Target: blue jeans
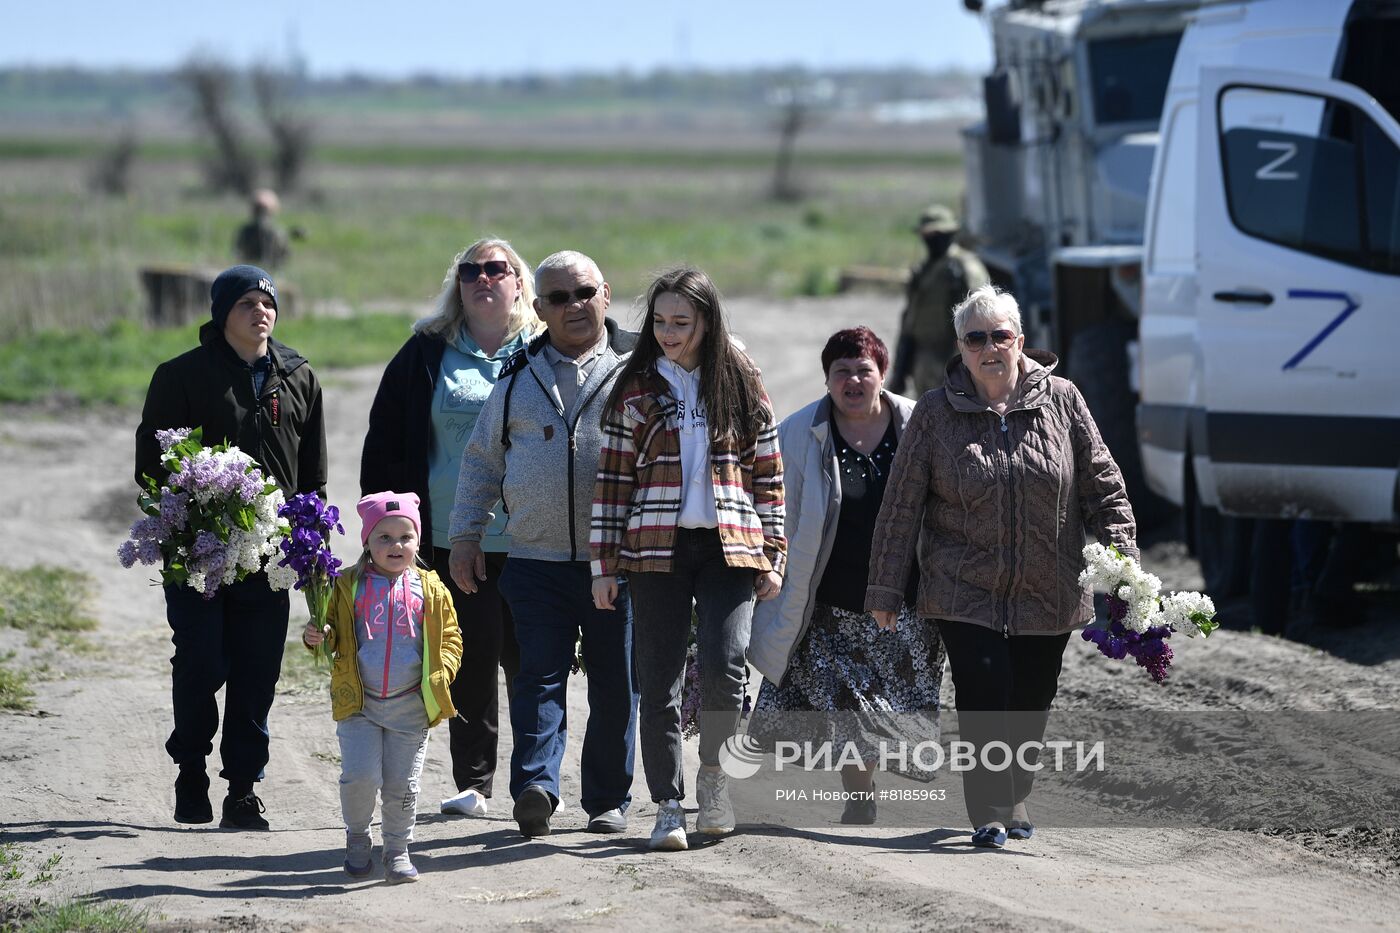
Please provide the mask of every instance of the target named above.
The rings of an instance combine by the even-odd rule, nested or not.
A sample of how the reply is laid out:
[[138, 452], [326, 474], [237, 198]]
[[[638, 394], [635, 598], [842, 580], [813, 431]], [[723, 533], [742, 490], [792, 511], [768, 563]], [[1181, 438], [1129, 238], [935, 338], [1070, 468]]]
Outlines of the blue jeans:
[[514, 743], [511, 760], [511, 794], [517, 799], [527, 786], [537, 785], [559, 798], [559, 773], [567, 737], [567, 684], [580, 632], [590, 710], [581, 755], [582, 806], [590, 816], [630, 805], [634, 766], [637, 695], [632, 653], [632, 616], [627, 586], [620, 585], [615, 610], [596, 610], [592, 603], [590, 565], [586, 562], [555, 562], [508, 557], [498, 585], [511, 610], [520, 651], [520, 668], [509, 704]]
[[247, 787], [261, 778], [269, 757], [268, 715], [274, 699], [288, 629], [289, 593], [269, 589], [266, 576], [260, 573], [219, 589], [213, 599], [206, 600], [190, 587], [165, 586], [166, 609], [175, 651], [171, 660], [174, 727], [165, 748], [178, 765], [202, 768], [219, 725], [219, 712], [215, 696], [219, 689], [227, 685], [220, 751], [223, 765], [220, 777]]
[[641, 740], [644, 768], [652, 800], [685, 799], [681, 722], [682, 688], [694, 603], [697, 652], [703, 713], [700, 717], [700, 761], [706, 765], [718, 765], [721, 745], [734, 734], [743, 704], [743, 682], [755, 595], [755, 570], [727, 565], [717, 530], [678, 528], [671, 572], [628, 573], [634, 610], [637, 668], [641, 691]]

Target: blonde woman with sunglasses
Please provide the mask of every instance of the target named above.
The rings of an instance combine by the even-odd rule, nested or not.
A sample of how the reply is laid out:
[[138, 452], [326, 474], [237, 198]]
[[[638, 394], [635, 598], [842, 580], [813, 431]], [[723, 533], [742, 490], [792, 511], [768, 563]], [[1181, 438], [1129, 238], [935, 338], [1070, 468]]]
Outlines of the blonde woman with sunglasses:
[[533, 309], [534, 292], [529, 267], [507, 240], [484, 237], [457, 253], [448, 267], [432, 314], [414, 324], [413, 334], [387, 366], [371, 409], [359, 476], [362, 496], [389, 488], [419, 495], [424, 557], [449, 588], [461, 626], [464, 645], [462, 669], [450, 691], [459, 715], [448, 722], [455, 795], [442, 802], [442, 812], [471, 816], [484, 816], [493, 793], [499, 714], [497, 667], [505, 667], [508, 689], [520, 663], [510, 612], [495, 586], [510, 546], [502, 509], [482, 540], [487, 574], [475, 595], [465, 594], [449, 574], [449, 526], [463, 450], [485, 402], [508, 359], [544, 327]]
[[873, 537], [865, 607], [882, 627], [894, 626], [910, 566], [919, 560], [918, 616], [936, 620], [953, 675], [960, 737], [978, 747], [1000, 740], [1021, 753], [1006, 770], [979, 768], [962, 772], [973, 845], [1000, 849], [1008, 839], [1029, 840], [1035, 830], [1026, 805], [1069, 634], [1093, 619], [1091, 593], [1078, 583], [1086, 534], [1136, 559], [1136, 526], [1122, 477], [1079, 391], [1069, 380], [1052, 375], [1058, 359], [1047, 351], [1025, 350], [1019, 309], [1013, 296], [989, 285], [975, 290], [953, 310], [953, 320], [961, 354], [948, 363], [946, 385], [924, 394], [916, 406], [895, 457]]

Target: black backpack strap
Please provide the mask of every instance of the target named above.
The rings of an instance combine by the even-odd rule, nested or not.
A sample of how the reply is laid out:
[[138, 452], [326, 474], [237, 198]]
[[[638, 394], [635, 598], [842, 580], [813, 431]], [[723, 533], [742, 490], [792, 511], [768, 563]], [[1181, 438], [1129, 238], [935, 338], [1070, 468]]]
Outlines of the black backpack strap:
[[509, 434], [510, 406], [516, 378], [513, 372], [509, 378], [509, 382], [506, 387], [503, 408], [503, 414], [501, 434], [501, 443], [503, 450], [508, 451], [511, 445]]
[[528, 355], [532, 349], [538, 352], [543, 346], [546, 335], [542, 333], [509, 357], [503, 365], [500, 377], [510, 379], [505, 391], [501, 439], [503, 450], [509, 450], [511, 443], [509, 436], [510, 405], [517, 374], [528, 366]]

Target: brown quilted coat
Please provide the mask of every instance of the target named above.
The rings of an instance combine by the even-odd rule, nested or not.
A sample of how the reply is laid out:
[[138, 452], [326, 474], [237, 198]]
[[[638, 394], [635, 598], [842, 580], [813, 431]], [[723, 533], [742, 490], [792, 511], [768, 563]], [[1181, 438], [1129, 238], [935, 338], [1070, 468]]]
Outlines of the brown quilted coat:
[[977, 400], [971, 376], [958, 358], [949, 363], [947, 385], [924, 394], [915, 408], [897, 452], [875, 530], [865, 608], [898, 610], [910, 560], [919, 554], [920, 580], [917, 609], [921, 617], [976, 623], [1010, 635], [1066, 633], [1092, 619], [1091, 593], [1078, 584], [1086, 535], [1136, 558], [1135, 523], [1121, 474], [1102, 440], [1081, 393], [1070, 381], [1050, 374], [1058, 359], [1052, 354], [1031, 349], [1024, 354], [1022, 397], [1001, 417]]

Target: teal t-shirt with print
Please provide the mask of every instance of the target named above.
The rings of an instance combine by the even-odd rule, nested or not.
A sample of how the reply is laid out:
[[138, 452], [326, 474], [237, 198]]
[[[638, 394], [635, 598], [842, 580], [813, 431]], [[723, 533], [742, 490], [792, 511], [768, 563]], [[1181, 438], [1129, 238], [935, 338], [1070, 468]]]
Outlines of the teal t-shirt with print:
[[[450, 518], [455, 498], [462, 454], [484, 404], [496, 382], [506, 360], [526, 343], [523, 334], [506, 343], [495, 354], [487, 355], [464, 329], [456, 341], [449, 343], [445, 349], [432, 400], [431, 422], [433, 435], [429, 457], [429, 493], [432, 510], [433, 546], [450, 550]], [[501, 552], [509, 551], [510, 539], [505, 533], [506, 517], [499, 502], [494, 509], [495, 516], [482, 541], [483, 550]]]

